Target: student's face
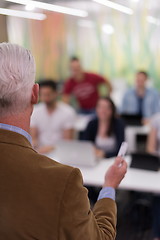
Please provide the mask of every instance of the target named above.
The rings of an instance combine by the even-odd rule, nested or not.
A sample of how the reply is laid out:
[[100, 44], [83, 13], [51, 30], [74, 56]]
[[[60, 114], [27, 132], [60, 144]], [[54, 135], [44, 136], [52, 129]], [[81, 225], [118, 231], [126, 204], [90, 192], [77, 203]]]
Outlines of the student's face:
[[147, 78], [143, 73], [137, 73], [136, 78], [136, 87], [139, 88], [144, 88], [146, 86]]
[[82, 71], [82, 69], [81, 65], [79, 61], [75, 60], [76, 61], [72, 61], [70, 64], [70, 71], [72, 76], [75, 77], [80, 75]]
[[102, 99], [100, 99], [97, 104], [96, 110], [97, 114], [99, 120], [107, 120], [111, 119], [113, 113], [112, 109], [111, 104], [109, 101]]
[[47, 87], [41, 87], [39, 93], [40, 91], [40, 101], [45, 103], [47, 106], [51, 106], [56, 100], [57, 96], [57, 92], [52, 89], [53, 88]]

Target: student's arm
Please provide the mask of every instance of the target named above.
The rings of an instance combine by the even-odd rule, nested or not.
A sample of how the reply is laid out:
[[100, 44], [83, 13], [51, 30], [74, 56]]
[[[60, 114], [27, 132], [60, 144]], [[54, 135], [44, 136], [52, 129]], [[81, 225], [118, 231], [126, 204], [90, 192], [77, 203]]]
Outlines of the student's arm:
[[99, 86], [104, 86], [107, 90], [108, 95], [110, 95], [112, 91], [112, 86], [109, 80], [108, 79], [103, 77], [99, 75], [96, 75], [95, 80], [96, 84]]
[[63, 139], [68, 140], [66, 139], [70, 140], [74, 138], [74, 133], [75, 133], [74, 129], [67, 129], [63, 131]]
[[105, 85], [108, 90], [108, 94], [110, 95], [113, 89], [111, 84], [109, 80], [107, 79], [105, 79]]
[[150, 154], [154, 154], [156, 151], [157, 136], [157, 132], [155, 128], [152, 127], [147, 140], [147, 152], [152, 153]]
[[[116, 225], [117, 217], [116, 206], [115, 201], [110, 198], [107, 195], [103, 198], [97, 201], [93, 210], [91, 212], [87, 189], [83, 187], [82, 177], [80, 171], [77, 169], [73, 169], [66, 184], [62, 199], [60, 212], [61, 212], [59, 224], [59, 240], [67, 239], [72, 240], [114, 240], [116, 235]], [[109, 170], [106, 175], [104, 187], [109, 188], [116, 188], [124, 176], [126, 169], [126, 165], [125, 161], [122, 168], [117, 167], [120, 162], [120, 158]]]
[[38, 134], [38, 129], [35, 127], [31, 127], [30, 129], [30, 133], [32, 137], [32, 143], [33, 147], [37, 152], [41, 154], [45, 154], [53, 150], [54, 150], [54, 146], [50, 145], [47, 145], [39, 147]]
[[69, 140], [74, 138], [75, 133], [74, 128], [77, 116], [75, 111], [71, 106], [70, 109], [69, 108], [67, 113], [64, 113], [64, 117], [63, 132], [63, 139], [67, 140], [67, 139]]
[[65, 103], [70, 104], [72, 92], [73, 90], [73, 86], [71, 81], [69, 80], [67, 80], [64, 84], [63, 93], [62, 95], [62, 99]]
[[98, 122], [94, 119], [95, 120], [91, 120], [88, 124], [84, 132], [83, 136], [83, 140], [90, 141], [94, 143], [95, 141], [96, 133], [97, 135]]

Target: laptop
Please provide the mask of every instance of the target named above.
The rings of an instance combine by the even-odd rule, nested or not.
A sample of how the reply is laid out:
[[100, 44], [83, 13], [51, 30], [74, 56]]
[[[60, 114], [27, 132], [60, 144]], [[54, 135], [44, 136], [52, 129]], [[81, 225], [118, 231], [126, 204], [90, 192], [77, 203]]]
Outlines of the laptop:
[[82, 167], [80, 166], [88, 167], [92, 167], [96, 165], [97, 161], [97, 160], [92, 142], [87, 141], [69, 140], [65, 140], [67, 141], [63, 141], [59, 142], [56, 146], [55, 155], [55, 160], [57, 160], [61, 163], [72, 166], [76, 167], [77, 166]]
[[145, 170], [154, 171], [158, 171], [160, 166], [160, 160], [158, 156], [153, 155], [146, 153], [132, 153], [131, 156], [132, 161], [131, 162], [130, 168], [142, 169]]
[[122, 114], [121, 117], [124, 121], [127, 127], [128, 126], [142, 126], [142, 116], [138, 114]]

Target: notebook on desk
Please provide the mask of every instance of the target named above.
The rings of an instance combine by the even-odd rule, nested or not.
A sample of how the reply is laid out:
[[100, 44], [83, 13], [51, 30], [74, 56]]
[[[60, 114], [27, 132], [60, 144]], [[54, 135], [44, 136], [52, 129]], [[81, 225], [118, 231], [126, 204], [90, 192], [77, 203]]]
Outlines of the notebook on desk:
[[142, 116], [137, 114], [122, 114], [121, 117], [124, 121], [127, 127], [128, 126], [142, 126]]
[[154, 171], [158, 171], [160, 166], [160, 160], [158, 156], [153, 155], [146, 153], [132, 153], [131, 156], [132, 161], [131, 162], [130, 168], [142, 169], [145, 170]]
[[64, 164], [76, 167], [76, 166], [79, 167], [91, 167], [95, 166], [98, 160], [95, 155], [95, 153], [94, 148], [92, 143], [88, 141], [69, 140], [68, 141], [66, 140], [67, 141], [62, 141], [57, 144], [56, 147], [55, 155], [55, 159]]

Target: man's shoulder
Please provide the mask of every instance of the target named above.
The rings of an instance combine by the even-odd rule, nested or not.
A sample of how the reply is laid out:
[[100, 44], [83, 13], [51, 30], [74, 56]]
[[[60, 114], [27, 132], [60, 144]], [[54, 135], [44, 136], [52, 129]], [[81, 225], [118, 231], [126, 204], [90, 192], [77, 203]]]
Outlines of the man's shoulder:
[[94, 117], [89, 121], [88, 126], [93, 127], [97, 126], [98, 124], [98, 119], [96, 115], [95, 117]]
[[116, 117], [114, 120], [115, 125], [119, 128], [122, 129], [124, 128], [125, 124], [123, 119], [119, 117]]
[[147, 88], [147, 90], [146, 90], [148, 94], [152, 94], [153, 96], [153, 94], [158, 95], [158, 92], [155, 88], [151, 87], [153, 88]]
[[32, 160], [37, 161], [37, 171], [39, 168], [39, 171], [51, 173], [51, 175], [53, 171], [53, 175], [55, 171], [59, 173], [59, 174], [63, 174], [63, 177], [70, 175], [71, 173], [74, 169], [73, 167], [62, 164], [46, 156], [39, 154], [36, 152], [34, 152], [32, 156]]
[[60, 100], [57, 104], [58, 109], [66, 113], [71, 114], [76, 114], [75, 110], [73, 109], [74, 108], [69, 105], [61, 101]]
[[87, 77], [96, 78], [103, 78], [100, 74], [92, 72], [84, 72], [84, 73]]
[[68, 77], [65, 82], [64, 84], [72, 84], [76, 83], [75, 79], [72, 77]]

